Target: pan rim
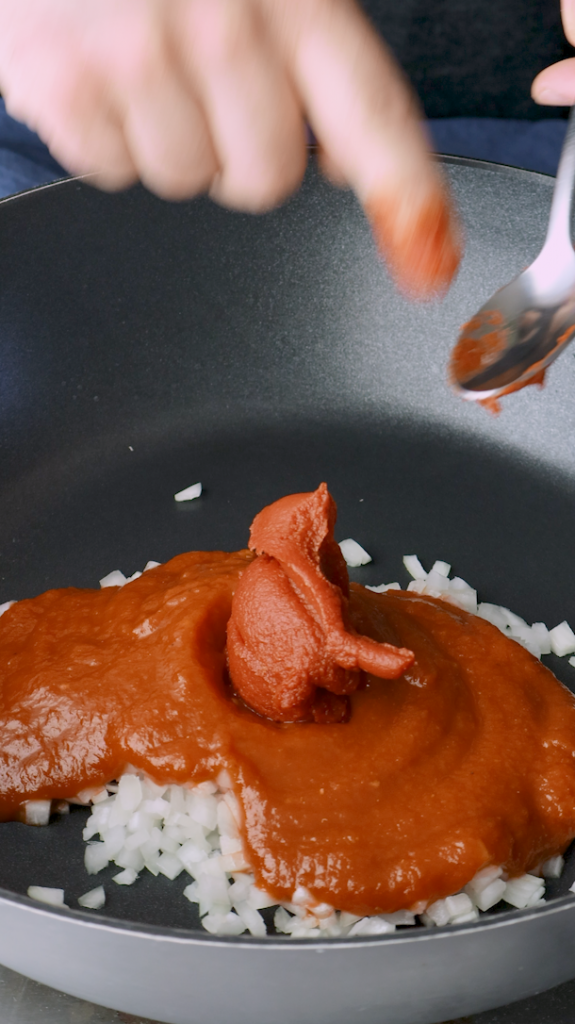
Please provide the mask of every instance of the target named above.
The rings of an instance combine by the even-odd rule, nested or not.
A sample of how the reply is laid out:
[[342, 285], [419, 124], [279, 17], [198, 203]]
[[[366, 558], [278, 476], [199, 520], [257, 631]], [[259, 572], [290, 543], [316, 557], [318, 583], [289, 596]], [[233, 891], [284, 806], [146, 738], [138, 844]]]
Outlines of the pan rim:
[[510, 927], [542, 917], [549, 918], [558, 914], [571, 912], [575, 907], [575, 895], [555, 897], [540, 907], [507, 910], [490, 915], [484, 914], [474, 922], [430, 928], [408, 928], [404, 931], [375, 936], [316, 938], [293, 938], [276, 934], [260, 938], [248, 935], [232, 936], [205, 935], [196, 930], [135, 922], [113, 917], [100, 917], [93, 913], [74, 908], [44, 905], [25, 896], [0, 887], [0, 906], [4, 903], [20, 907], [25, 911], [43, 917], [55, 917], [68, 920], [76, 925], [115, 933], [136, 934], [142, 939], [171, 942], [181, 945], [235, 948], [268, 949], [308, 949], [321, 950], [349, 948], [385, 946], [443, 939]]
[[[487, 170], [495, 170], [514, 175], [519, 174], [542, 179], [551, 182], [555, 181], [554, 176], [545, 173], [498, 162], [469, 157], [465, 157], [438, 152], [433, 155], [441, 164], [465, 166]], [[15, 200], [20, 200], [28, 196], [43, 192], [84, 182], [88, 183], [93, 174], [68, 176], [0, 197], [0, 206], [8, 204]], [[308, 152], [311, 157], [317, 153], [317, 145], [308, 145]], [[131, 187], [142, 187], [139, 183]], [[193, 202], [194, 198], [186, 201]], [[288, 197], [288, 203], [292, 197]]]

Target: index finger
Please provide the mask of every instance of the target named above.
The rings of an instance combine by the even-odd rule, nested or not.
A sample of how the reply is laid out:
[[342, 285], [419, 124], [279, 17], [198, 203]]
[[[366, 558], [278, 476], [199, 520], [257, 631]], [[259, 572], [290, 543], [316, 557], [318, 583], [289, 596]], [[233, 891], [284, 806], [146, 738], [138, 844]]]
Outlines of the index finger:
[[378, 244], [400, 288], [421, 298], [446, 290], [456, 272], [461, 254], [461, 234], [445, 185], [421, 125], [421, 115], [416, 100], [397, 63], [353, 0], [291, 0], [296, 20], [292, 68], [312, 128], [331, 165], [335, 165], [355, 191], [364, 206]]

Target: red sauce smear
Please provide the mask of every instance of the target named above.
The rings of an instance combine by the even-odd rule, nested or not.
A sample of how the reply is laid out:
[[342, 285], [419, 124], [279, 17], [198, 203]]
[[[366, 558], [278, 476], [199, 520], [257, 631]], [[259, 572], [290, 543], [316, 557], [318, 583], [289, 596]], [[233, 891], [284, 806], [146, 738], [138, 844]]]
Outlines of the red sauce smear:
[[[478, 373], [495, 363], [506, 346], [509, 330], [505, 327], [503, 314], [497, 310], [487, 310], [477, 314], [461, 328], [460, 336], [452, 352], [448, 369], [449, 384], [464, 383]], [[487, 398], [478, 400], [479, 404], [495, 415], [501, 412], [500, 398], [513, 393], [532, 385], [544, 386], [547, 366], [535, 363], [529, 377], [509, 384], [498, 389], [497, 393]], [[560, 348], [573, 334], [575, 328], [571, 324], [557, 339], [555, 348]]]
[[452, 353], [448, 370], [451, 382], [467, 380], [495, 363], [506, 347], [509, 331], [504, 326], [504, 315], [496, 309], [478, 313], [462, 327], [458, 341]]
[[458, 269], [462, 254], [461, 234], [446, 190], [439, 184], [423, 203], [406, 189], [401, 196], [383, 194], [370, 196], [364, 205], [378, 247], [399, 287], [411, 297], [428, 298], [447, 291]]
[[[64, 798], [117, 777], [131, 764], [158, 782], [190, 783], [213, 778], [222, 766], [228, 769], [244, 814], [243, 841], [258, 882], [280, 899], [289, 901], [297, 885], [305, 885], [317, 899], [357, 914], [388, 912], [449, 895], [487, 864], [501, 864], [515, 876], [565, 848], [575, 834], [575, 699], [535, 658], [487, 622], [436, 599], [395, 591], [378, 595], [352, 583], [345, 611], [348, 635], [414, 652], [414, 660], [402, 676], [386, 680], [364, 672], [359, 686], [347, 695], [351, 712], [347, 723], [277, 723], [252, 711], [230, 685], [226, 667], [226, 634], [234, 596], [255, 563], [253, 553], [196, 552], [180, 555], [122, 588], [54, 590], [12, 606], [0, 619], [0, 818], [16, 818], [23, 799]], [[280, 621], [274, 641], [278, 655], [284, 656]], [[274, 525], [274, 505], [259, 522]], [[297, 583], [302, 600], [315, 607]]]
[[497, 394], [478, 401], [478, 404], [485, 408], [494, 415], [499, 415], [501, 411], [500, 399], [505, 396], [524, 389], [526, 387], [533, 385], [538, 385], [544, 388], [546, 372], [545, 366], [528, 379], [516, 382], [505, 387], [499, 390]]

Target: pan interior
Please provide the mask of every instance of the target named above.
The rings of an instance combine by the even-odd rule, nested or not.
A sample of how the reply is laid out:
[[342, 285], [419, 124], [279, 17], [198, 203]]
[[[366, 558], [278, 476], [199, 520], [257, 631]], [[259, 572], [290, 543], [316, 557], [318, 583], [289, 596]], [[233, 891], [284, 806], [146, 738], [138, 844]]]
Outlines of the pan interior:
[[[373, 555], [373, 563], [350, 574], [361, 583], [408, 582], [401, 555], [416, 552], [426, 566], [443, 558], [486, 599], [553, 627], [565, 617], [575, 626], [575, 598], [571, 555], [575, 500], [574, 410], [575, 362], [569, 353], [557, 363], [544, 396], [533, 389], [512, 399], [499, 421], [455, 399], [444, 386], [444, 366], [458, 327], [501, 284], [533, 259], [542, 238], [552, 185], [541, 176], [460, 162], [447, 166], [469, 238], [460, 278], [443, 305], [415, 307], [396, 295], [377, 258], [368, 229], [352, 196], [333, 192], [311, 172], [299, 195], [284, 209], [261, 219], [229, 214], [204, 201], [172, 207], [138, 191], [107, 198], [74, 181], [0, 205], [0, 603], [60, 586], [91, 586], [115, 567], [130, 575], [151, 559], [163, 561], [184, 550], [245, 547], [251, 519], [262, 506], [289, 492], [312, 489], [325, 479], [338, 504], [337, 538], [354, 537]], [[44, 830], [2, 824], [0, 887], [22, 895], [30, 884], [63, 887], [72, 908], [80, 895], [103, 880], [108, 896], [104, 917], [202, 931], [192, 906], [181, 895], [186, 882], [143, 875], [133, 888], [107, 884], [115, 868], [91, 878], [84, 872], [81, 830], [86, 811], [76, 810]], [[172, 501], [175, 492], [198, 480], [205, 486], [202, 498], [184, 506]], [[562, 880], [549, 886], [550, 895], [566, 894], [575, 877], [575, 858], [569, 857]], [[575, 672], [564, 660], [546, 659], [562, 681], [572, 686]]]

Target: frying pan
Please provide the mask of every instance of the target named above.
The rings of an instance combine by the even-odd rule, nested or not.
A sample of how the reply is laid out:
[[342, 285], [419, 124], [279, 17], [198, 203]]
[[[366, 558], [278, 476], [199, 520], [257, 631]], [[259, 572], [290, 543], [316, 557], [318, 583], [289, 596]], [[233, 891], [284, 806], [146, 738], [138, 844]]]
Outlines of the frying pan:
[[[245, 545], [251, 518], [261, 507], [287, 492], [311, 489], [325, 478], [339, 505], [338, 537], [353, 536], [373, 555], [374, 563], [351, 574], [369, 584], [405, 578], [400, 556], [415, 551], [425, 563], [444, 558], [488, 600], [509, 606], [531, 621], [575, 621], [573, 530], [575, 506], [575, 361], [570, 350], [552, 367], [544, 393], [532, 387], [508, 400], [499, 419], [457, 399], [445, 388], [445, 364], [459, 325], [498, 287], [534, 259], [543, 239], [553, 180], [532, 173], [451, 158], [444, 163], [465, 224], [468, 249], [458, 280], [443, 303], [414, 305], [397, 295], [376, 255], [368, 227], [353, 196], [323, 184], [312, 166], [299, 193], [281, 210], [258, 218], [227, 212], [202, 199], [183, 205], [164, 204], [140, 189], [105, 197], [78, 180], [57, 184], [0, 203], [0, 602], [64, 585], [90, 586], [111, 569], [133, 570], [188, 549], [234, 549]], [[530, 911], [490, 912], [479, 923], [437, 930], [408, 929], [383, 937], [323, 941], [211, 937], [202, 930], [179, 880], [143, 877], [131, 888], [117, 887], [102, 873], [109, 901], [100, 914], [78, 910], [77, 897], [95, 884], [84, 872], [81, 830], [87, 812], [80, 809], [40, 830], [13, 823], [0, 826], [0, 962], [41, 982], [115, 1009], [177, 1024], [232, 1019], [238, 1024], [349, 1024], [433, 1024], [527, 996], [575, 976], [575, 857], [571, 857], [546, 906]], [[65, 888], [69, 910], [49, 910], [24, 896], [31, 883]], [[201, 479], [206, 493], [188, 506], [174, 504], [172, 494]], [[575, 669], [549, 660], [567, 685], [575, 680]]]

